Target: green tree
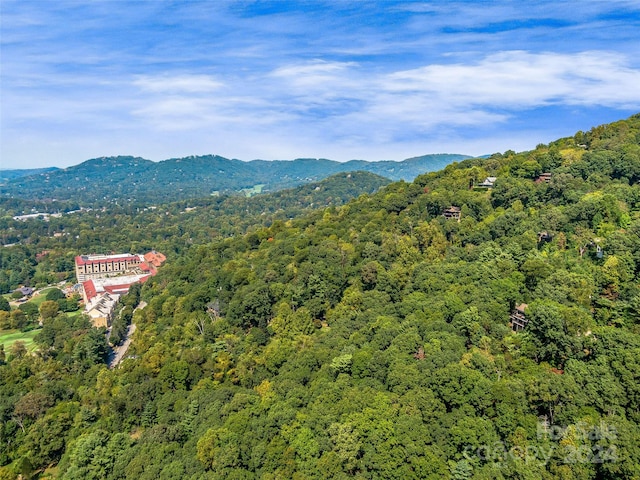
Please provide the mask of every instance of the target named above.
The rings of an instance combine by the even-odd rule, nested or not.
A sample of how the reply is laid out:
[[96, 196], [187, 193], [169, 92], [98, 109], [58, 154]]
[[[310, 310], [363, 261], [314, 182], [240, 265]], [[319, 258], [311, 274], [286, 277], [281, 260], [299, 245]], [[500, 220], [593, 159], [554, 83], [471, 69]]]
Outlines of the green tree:
[[221, 473], [228, 467], [235, 467], [240, 465], [240, 458], [239, 437], [234, 433], [225, 428], [210, 428], [205, 433], [197, 442], [197, 459], [204, 464], [206, 468]]
[[565, 316], [566, 311], [562, 306], [550, 301], [540, 300], [531, 304], [525, 312], [529, 321], [526, 330], [526, 341], [530, 355], [538, 361], [547, 361], [557, 366], [561, 366], [569, 359], [580, 355], [581, 349], [581, 343], [580, 338], [568, 332]]
[[57, 302], [52, 300], [46, 300], [40, 305], [39, 310], [40, 316], [44, 323], [56, 317], [59, 310], [59, 306]]
[[11, 316], [8, 311], [0, 310], [0, 330], [13, 328], [12, 325], [12, 321]]
[[234, 296], [233, 300], [230, 302], [228, 315], [231, 322], [236, 324], [245, 328], [253, 327], [266, 328], [271, 316], [272, 303], [273, 299], [269, 288], [265, 285], [258, 285], [249, 288], [245, 287], [239, 290]]
[[11, 308], [8, 301], [5, 297], [0, 295], [0, 311], [4, 311], [9, 312], [11, 311]]
[[39, 308], [35, 303], [31, 302], [27, 302], [22, 304], [17, 308], [20, 310], [26, 315], [29, 321], [34, 322], [38, 320], [39, 312]]
[[56, 288], [51, 288], [53, 289], [48, 290], [46, 294], [45, 299], [51, 301], [55, 301], [66, 298], [65, 294], [60, 289]]
[[73, 350], [73, 359], [81, 363], [86, 366], [90, 366], [95, 364], [104, 363], [107, 357], [108, 349], [106, 338], [102, 330], [91, 328], [88, 331], [75, 346]]
[[269, 324], [270, 328], [277, 334], [292, 337], [301, 334], [311, 334], [314, 329], [313, 321], [310, 313], [306, 307], [300, 307], [294, 312], [288, 302], [281, 302], [276, 308], [276, 314]]
[[116, 463], [125, 459], [124, 453], [133, 443], [127, 435], [120, 433], [110, 436], [106, 431], [98, 430], [79, 436], [67, 452], [61, 463], [60, 467], [63, 472], [63, 478], [70, 479], [85, 479], [98, 480], [112, 478], [114, 468]]

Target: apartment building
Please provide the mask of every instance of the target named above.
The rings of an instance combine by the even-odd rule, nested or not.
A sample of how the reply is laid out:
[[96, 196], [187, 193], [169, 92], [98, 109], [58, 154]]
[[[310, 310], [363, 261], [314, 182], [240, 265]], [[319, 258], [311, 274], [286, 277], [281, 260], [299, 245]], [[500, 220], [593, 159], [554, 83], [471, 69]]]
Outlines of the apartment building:
[[75, 265], [76, 275], [78, 283], [82, 283], [93, 278], [101, 278], [107, 276], [121, 275], [140, 267], [141, 262], [145, 259], [139, 255], [131, 254], [118, 254], [116, 255], [80, 255], [75, 258]]

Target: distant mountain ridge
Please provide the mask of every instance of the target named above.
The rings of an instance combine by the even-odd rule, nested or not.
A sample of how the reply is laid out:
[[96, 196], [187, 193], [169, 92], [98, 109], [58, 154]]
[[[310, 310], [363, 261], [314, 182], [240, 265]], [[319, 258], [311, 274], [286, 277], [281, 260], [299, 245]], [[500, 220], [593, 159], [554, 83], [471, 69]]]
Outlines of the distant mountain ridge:
[[47, 168], [25, 169], [0, 169], [0, 185], [7, 183], [15, 179], [22, 177], [55, 171], [60, 170], [58, 167], [45, 167]]
[[266, 160], [243, 161], [214, 155], [174, 158], [158, 162], [131, 156], [103, 157], [88, 160], [75, 166], [16, 177], [5, 182], [0, 187], [0, 195], [4, 198], [20, 198], [30, 200], [66, 200], [73, 199], [84, 203], [109, 202], [166, 202], [221, 193], [238, 192], [260, 186], [262, 191], [275, 191], [321, 180], [336, 173], [354, 171], [368, 171], [392, 180], [412, 180], [420, 174], [441, 169], [448, 164], [473, 157], [457, 154], [431, 154], [400, 161], [379, 161], [375, 162], [360, 160], [341, 162], [326, 159]]

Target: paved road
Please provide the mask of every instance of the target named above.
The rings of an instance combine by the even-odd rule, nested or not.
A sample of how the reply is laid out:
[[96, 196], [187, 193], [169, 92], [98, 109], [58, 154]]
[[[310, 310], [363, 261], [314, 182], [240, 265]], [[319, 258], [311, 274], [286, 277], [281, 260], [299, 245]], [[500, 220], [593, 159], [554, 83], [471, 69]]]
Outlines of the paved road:
[[[132, 323], [128, 327], [124, 342], [119, 346], [115, 347], [113, 350], [113, 356], [109, 363], [109, 368], [113, 368], [117, 366], [123, 359], [132, 341], [132, 336], [136, 329], [136, 325]], [[146, 307], [147, 303], [143, 301], [138, 305], [134, 311]]]
[[113, 368], [121, 362], [125, 355], [132, 341], [132, 336], [136, 329], [135, 324], [130, 324], [128, 327], [125, 339], [123, 343], [113, 349], [113, 356], [109, 364], [109, 368]]

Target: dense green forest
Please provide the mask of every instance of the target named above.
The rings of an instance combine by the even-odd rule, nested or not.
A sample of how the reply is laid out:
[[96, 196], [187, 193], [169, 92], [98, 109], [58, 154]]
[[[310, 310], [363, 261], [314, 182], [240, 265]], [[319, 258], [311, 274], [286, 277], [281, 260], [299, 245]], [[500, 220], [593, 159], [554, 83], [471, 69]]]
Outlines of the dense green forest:
[[[58, 208], [59, 201], [70, 201], [85, 207], [101, 207], [111, 204], [148, 205], [152, 203], [163, 203], [211, 195], [252, 192], [258, 186], [265, 191], [275, 191], [321, 180], [339, 172], [366, 171], [394, 180], [411, 180], [421, 173], [440, 169], [452, 162], [470, 158], [466, 155], [452, 154], [433, 154], [407, 159], [401, 162], [391, 161], [372, 162], [357, 160], [342, 163], [325, 159], [298, 159], [291, 161], [271, 161], [257, 160], [246, 162], [213, 155], [172, 159], [156, 162], [137, 157], [123, 156], [92, 159], [75, 166], [16, 178], [3, 183], [0, 175], [0, 199], [14, 199], [47, 202], [47, 211]], [[19, 175], [22, 171], [7, 171], [4, 176]]]
[[[105, 366], [107, 347], [103, 332], [93, 329], [82, 316], [70, 318], [63, 312], [46, 320], [36, 341], [40, 348], [33, 356], [18, 346], [0, 354], [0, 478], [131, 479], [308, 479], [340, 478], [491, 479], [640, 479], [640, 114], [520, 153], [509, 151], [483, 159], [468, 159], [408, 182], [397, 182], [342, 205], [334, 204], [315, 210], [285, 203], [280, 216], [261, 222], [263, 205], [204, 203], [188, 213], [178, 204], [156, 210], [85, 217], [79, 237], [69, 235], [68, 246], [85, 241], [83, 248], [141, 246], [145, 240], [119, 222], [150, 214], [159, 216], [150, 230], [168, 228], [154, 240], [168, 251], [168, 263], [139, 292], [147, 306], [132, 313], [137, 328], [129, 358], [112, 371]], [[509, 313], [524, 303], [528, 326], [516, 334], [509, 325]], [[460, 221], [441, 215], [450, 206], [460, 207]], [[213, 229], [199, 210], [224, 218]], [[477, 187], [487, 177], [497, 177], [492, 189]], [[21, 244], [1, 251], [19, 252], [30, 247]], [[216, 207], [238, 208], [225, 217]], [[253, 226], [239, 220], [248, 209]]]

